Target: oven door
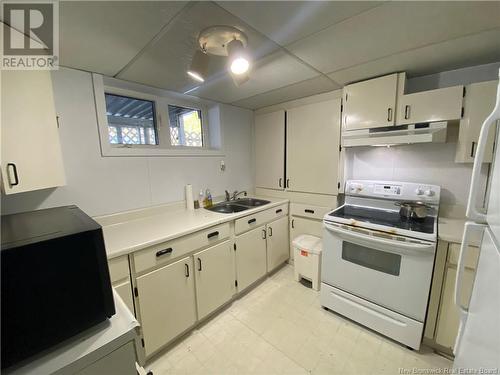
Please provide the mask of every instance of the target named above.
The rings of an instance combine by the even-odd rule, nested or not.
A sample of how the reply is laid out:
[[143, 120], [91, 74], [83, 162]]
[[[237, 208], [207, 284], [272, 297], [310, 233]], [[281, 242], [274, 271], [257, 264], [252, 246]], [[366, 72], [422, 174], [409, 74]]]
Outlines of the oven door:
[[322, 281], [330, 285], [419, 321], [423, 322], [425, 317], [435, 254], [435, 243], [418, 240], [409, 240], [404, 238], [396, 239], [391, 235], [333, 223], [324, 222], [324, 228], [322, 264]]

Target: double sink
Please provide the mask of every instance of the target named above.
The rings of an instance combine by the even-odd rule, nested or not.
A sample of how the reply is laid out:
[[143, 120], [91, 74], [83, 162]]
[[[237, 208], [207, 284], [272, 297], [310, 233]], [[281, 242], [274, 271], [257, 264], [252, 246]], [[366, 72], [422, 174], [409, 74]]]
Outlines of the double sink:
[[229, 201], [225, 201], [214, 205], [206, 209], [214, 212], [223, 213], [229, 213], [227, 214], [234, 213], [244, 211], [252, 208], [262, 206], [270, 203], [270, 201], [260, 199], [252, 198], [240, 198], [238, 199]]

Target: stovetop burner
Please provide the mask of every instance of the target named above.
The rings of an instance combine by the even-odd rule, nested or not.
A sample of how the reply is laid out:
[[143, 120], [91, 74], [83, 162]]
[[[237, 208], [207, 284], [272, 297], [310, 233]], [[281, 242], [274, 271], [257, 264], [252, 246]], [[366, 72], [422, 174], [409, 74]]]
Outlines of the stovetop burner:
[[337, 217], [345, 219], [351, 219], [359, 221], [407, 230], [431, 234], [434, 232], [434, 225], [435, 217], [431, 216], [428, 216], [424, 219], [402, 219], [398, 211], [387, 210], [356, 206], [346, 204], [342, 207], [328, 214], [328, 216]]

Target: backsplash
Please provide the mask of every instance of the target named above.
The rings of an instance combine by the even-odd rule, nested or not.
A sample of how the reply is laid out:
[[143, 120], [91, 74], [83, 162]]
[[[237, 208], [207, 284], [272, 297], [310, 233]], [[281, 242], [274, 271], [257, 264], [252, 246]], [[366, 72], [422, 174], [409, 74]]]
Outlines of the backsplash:
[[[468, 163], [463, 164], [454, 162], [457, 136], [457, 125], [450, 125], [448, 131], [448, 138], [447, 143], [440, 144], [436, 143], [407, 145], [387, 147], [356, 147], [346, 149], [346, 166], [345, 173], [346, 179], [362, 179], [385, 180], [409, 182], [418, 182], [439, 185], [441, 189], [441, 204], [448, 208], [453, 205], [454, 216], [461, 216], [465, 214], [465, 208], [469, 192], [470, 180], [472, 172], [472, 164]], [[485, 189], [487, 179], [488, 165], [484, 164], [482, 171], [483, 180]]]

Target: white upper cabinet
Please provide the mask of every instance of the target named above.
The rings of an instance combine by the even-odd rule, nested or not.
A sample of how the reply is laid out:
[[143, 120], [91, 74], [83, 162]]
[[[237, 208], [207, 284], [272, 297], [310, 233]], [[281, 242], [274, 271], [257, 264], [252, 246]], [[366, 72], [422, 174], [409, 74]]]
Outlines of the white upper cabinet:
[[403, 94], [398, 97], [398, 105], [396, 119], [396, 124], [399, 125], [429, 122], [452, 120], [460, 119], [462, 107], [463, 90], [463, 86], [455, 86], [446, 88], [432, 90], [410, 94]]
[[[466, 94], [464, 100], [464, 115], [460, 122], [459, 135], [455, 159], [456, 162], [473, 162], [476, 152], [479, 135], [482, 125], [487, 116], [491, 113], [495, 104], [496, 92], [498, 85], [498, 81], [488, 81], [488, 82], [474, 83], [466, 86]], [[488, 142], [486, 146], [483, 162], [492, 162], [495, 134], [491, 131], [488, 138]]]
[[280, 190], [284, 190], [285, 136], [285, 112], [281, 110], [279, 111], [255, 116], [255, 146], [256, 168], [256, 187]]
[[293, 108], [287, 111], [287, 166], [286, 187], [289, 191], [318, 193], [325, 194], [338, 194], [338, 176], [341, 105], [341, 99], [335, 99]]
[[2, 126], [1, 131], [1, 164], [3, 187], [5, 194], [10, 194], [60, 186], [65, 185], [65, 179], [52, 86], [50, 71], [1, 71], [1, 106], [2, 110], [1, 121]]
[[344, 130], [351, 130], [390, 126], [395, 124], [396, 103], [398, 80], [398, 73], [393, 74], [345, 86], [343, 90], [343, 116], [342, 121]]

